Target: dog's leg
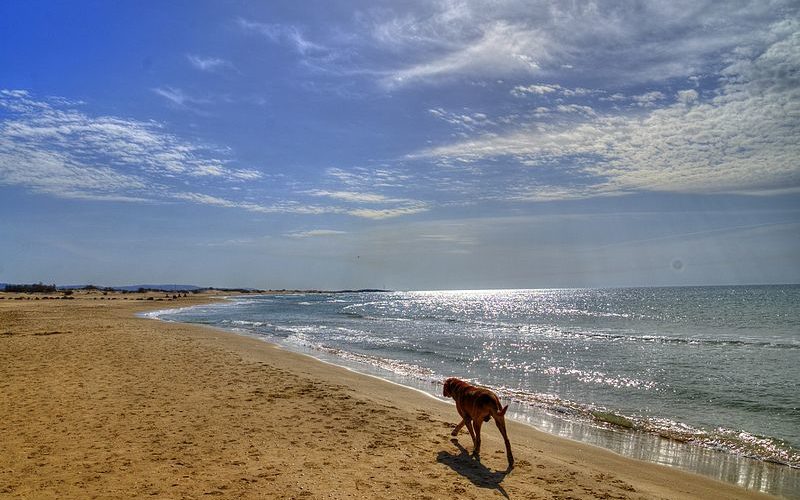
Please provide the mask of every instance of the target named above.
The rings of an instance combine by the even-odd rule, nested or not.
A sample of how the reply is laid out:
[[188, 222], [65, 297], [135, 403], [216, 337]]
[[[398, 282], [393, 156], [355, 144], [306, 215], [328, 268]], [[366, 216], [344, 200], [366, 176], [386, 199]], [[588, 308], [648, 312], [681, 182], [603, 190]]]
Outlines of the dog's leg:
[[503, 415], [498, 415], [494, 416], [495, 422], [504, 440], [509, 467], [510, 468], [513, 466], [514, 460], [509, 439], [508, 440], [505, 423]]
[[464, 427], [466, 421], [462, 417], [462, 420], [454, 429], [451, 433], [452, 436], [457, 436], [457, 435], [461, 429], [462, 428]]
[[457, 399], [456, 404], [457, 411], [462, 418], [462, 420], [454, 429], [451, 433], [452, 436], [456, 436], [461, 429], [467, 422], [467, 416], [466, 412], [462, 409], [461, 405]]
[[472, 439], [474, 445], [476, 441], [476, 435], [473, 426], [474, 422], [466, 417], [465, 418], [465, 424], [469, 432]]
[[475, 457], [479, 459], [481, 442], [481, 435], [480, 437], [481, 427], [483, 422], [482, 419], [478, 419], [473, 422], [475, 434], [473, 437], [474, 445], [474, 449], [473, 453]]

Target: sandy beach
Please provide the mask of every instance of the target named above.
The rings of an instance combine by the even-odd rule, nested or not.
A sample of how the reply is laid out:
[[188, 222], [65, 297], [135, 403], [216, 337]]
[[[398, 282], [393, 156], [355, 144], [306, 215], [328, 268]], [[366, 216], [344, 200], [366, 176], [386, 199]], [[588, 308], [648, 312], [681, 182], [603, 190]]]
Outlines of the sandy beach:
[[771, 498], [730, 485], [682, 471], [625, 458], [601, 449], [549, 435], [512, 421], [508, 429], [517, 465], [508, 472], [502, 440], [492, 422], [484, 426], [481, 462], [471, 458], [472, 443], [465, 430], [453, 441], [449, 431], [459, 421], [454, 406], [401, 386], [359, 374], [249, 338], [208, 328], [137, 318], [138, 311], [187, 306], [216, 299], [209, 294], [175, 298], [164, 294], [122, 294], [78, 291], [72, 300], [21, 299], [15, 294], [1, 294], [0, 307], [0, 497], [5, 498], [378, 498], [708, 498]]

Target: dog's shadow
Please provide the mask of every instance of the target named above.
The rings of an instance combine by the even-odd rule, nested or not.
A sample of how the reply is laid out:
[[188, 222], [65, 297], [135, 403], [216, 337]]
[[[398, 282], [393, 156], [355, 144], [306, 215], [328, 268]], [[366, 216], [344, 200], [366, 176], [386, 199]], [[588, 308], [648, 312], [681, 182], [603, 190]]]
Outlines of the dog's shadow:
[[510, 498], [507, 493], [500, 484], [512, 469], [511, 465], [505, 471], [492, 471], [481, 463], [478, 457], [469, 454], [465, 448], [454, 438], [450, 440], [459, 450], [459, 454], [453, 454], [446, 451], [440, 451], [437, 457], [437, 462], [444, 464], [471, 481], [474, 485], [484, 488], [496, 489], [500, 493], [506, 498]]

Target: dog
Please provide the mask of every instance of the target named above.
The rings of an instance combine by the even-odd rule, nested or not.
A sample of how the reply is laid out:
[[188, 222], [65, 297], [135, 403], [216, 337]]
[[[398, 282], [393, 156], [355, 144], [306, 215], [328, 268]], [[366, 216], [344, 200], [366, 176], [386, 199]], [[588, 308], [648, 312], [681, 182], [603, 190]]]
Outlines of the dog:
[[489, 389], [478, 387], [456, 378], [449, 378], [444, 382], [443, 397], [451, 397], [455, 400], [457, 410], [462, 420], [454, 429], [450, 435], [456, 436], [462, 427], [466, 426], [473, 441], [474, 447], [473, 454], [479, 458], [481, 439], [480, 433], [483, 422], [488, 422], [492, 417], [504, 439], [509, 468], [513, 466], [514, 460], [509, 440], [507, 435], [504, 417], [509, 405], [503, 407], [497, 395]]

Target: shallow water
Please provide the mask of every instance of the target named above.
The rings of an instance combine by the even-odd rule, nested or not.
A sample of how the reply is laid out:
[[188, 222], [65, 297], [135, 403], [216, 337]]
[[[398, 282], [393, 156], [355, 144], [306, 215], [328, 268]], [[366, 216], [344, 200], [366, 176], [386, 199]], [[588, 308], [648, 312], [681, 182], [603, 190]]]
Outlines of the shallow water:
[[236, 298], [227, 303], [152, 314], [163, 319], [207, 324], [235, 330], [439, 395], [441, 379], [456, 375], [494, 388], [512, 407], [513, 417], [552, 433], [602, 446], [632, 457], [685, 468], [754, 489], [790, 497], [800, 497], [800, 392], [796, 388], [800, 373], [800, 287], [793, 286], [470, 291], [276, 295]]

